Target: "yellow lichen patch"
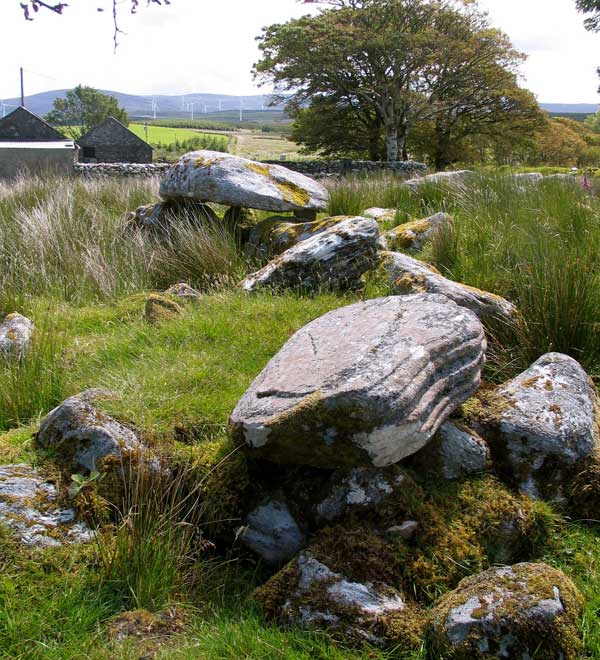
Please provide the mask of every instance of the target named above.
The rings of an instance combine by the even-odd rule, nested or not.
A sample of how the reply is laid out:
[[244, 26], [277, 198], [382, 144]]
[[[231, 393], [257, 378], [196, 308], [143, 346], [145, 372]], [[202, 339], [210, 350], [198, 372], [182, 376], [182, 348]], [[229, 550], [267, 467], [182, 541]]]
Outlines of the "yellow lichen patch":
[[408, 273], [393, 281], [393, 286], [396, 292], [400, 294], [423, 293], [427, 293], [427, 281], [424, 275], [413, 275]]
[[422, 219], [400, 225], [385, 234], [389, 250], [407, 249], [412, 248], [419, 237], [431, 229], [431, 222], [427, 219]]
[[294, 204], [298, 206], [305, 207], [310, 202], [310, 196], [306, 190], [300, 186], [291, 182], [285, 182], [274, 180], [275, 184], [282, 194], [284, 201]]
[[269, 166], [260, 164], [258, 163], [250, 162], [246, 164], [247, 168], [255, 173], [265, 177], [270, 178], [270, 173]]
[[209, 168], [213, 165], [218, 163], [221, 159], [217, 157], [211, 158], [197, 157], [194, 161], [194, 167], [197, 168], [204, 167]]

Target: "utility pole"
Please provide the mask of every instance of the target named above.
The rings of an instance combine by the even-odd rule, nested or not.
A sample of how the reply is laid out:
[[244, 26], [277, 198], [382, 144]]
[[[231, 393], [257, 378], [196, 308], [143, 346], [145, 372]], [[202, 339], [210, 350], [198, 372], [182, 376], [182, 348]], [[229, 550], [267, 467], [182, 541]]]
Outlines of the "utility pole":
[[20, 67], [20, 79], [21, 99], [21, 106], [23, 107], [25, 106], [24, 93], [24, 74], [23, 67]]

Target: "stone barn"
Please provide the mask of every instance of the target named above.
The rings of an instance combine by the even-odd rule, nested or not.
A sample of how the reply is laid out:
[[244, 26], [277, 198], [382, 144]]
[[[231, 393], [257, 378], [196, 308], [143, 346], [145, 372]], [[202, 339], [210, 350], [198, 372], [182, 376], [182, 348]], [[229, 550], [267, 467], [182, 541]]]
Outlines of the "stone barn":
[[90, 163], [152, 163], [153, 150], [151, 146], [136, 135], [115, 118], [109, 117], [82, 136], [77, 142], [81, 150], [79, 162]]
[[73, 140], [68, 140], [40, 117], [23, 107], [20, 107], [0, 120], [0, 178], [12, 178], [20, 173], [41, 174], [72, 174], [74, 164], [77, 159], [77, 148]]

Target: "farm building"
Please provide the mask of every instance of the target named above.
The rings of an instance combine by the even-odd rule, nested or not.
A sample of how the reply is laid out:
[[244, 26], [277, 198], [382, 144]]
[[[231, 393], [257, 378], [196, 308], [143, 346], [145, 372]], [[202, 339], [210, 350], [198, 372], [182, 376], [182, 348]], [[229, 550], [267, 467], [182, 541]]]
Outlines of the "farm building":
[[150, 145], [136, 135], [115, 118], [110, 117], [91, 129], [76, 142], [81, 149], [80, 161], [91, 163], [148, 163], [152, 162], [153, 149]]
[[77, 147], [72, 140], [68, 140], [41, 118], [23, 107], [20, 107], [0, 120], [0, 178], [11, 178], [22, 172], [27, 172], [33, 174], [50, 173], [57, 174], [72, 173], [74, 163], [77, 158]]

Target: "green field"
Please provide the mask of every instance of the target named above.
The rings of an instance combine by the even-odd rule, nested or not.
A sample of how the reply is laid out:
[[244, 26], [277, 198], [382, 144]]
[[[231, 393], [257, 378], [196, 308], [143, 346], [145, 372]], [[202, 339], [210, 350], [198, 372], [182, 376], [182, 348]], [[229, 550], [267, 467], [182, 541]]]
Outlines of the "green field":
[[159, 126], [147, 126], [147, 138], [144, 124], [129, 124], [129, 129], [139, 137], [147, 141], [151, 144], [171, 145], [177, 142], [182, 142], [199, 138], [212, 138], [212, 135], [193, 130], [181, 128], [171, 128]]

